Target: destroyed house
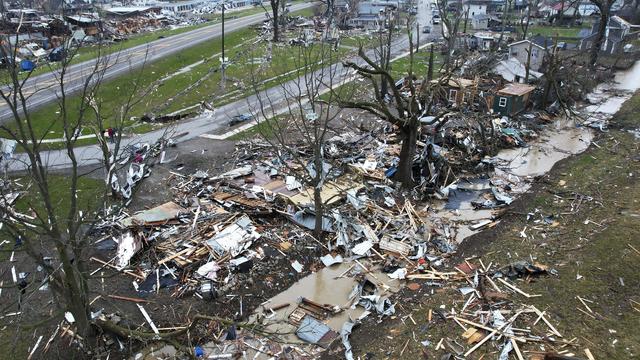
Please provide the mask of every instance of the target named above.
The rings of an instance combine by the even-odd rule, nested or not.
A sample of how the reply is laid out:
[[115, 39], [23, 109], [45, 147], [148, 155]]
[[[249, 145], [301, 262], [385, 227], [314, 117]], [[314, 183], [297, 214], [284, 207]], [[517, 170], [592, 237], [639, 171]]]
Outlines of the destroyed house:
[[[458, 106], [471, 99], [474, 94], [476, 90], [475, 86], [475, 82], [472, 80], [461, 78], [450, 78], [444, 87], [446, 94], [446, 99], [450, 104], [454, 104]], [[434, 80], [435, 83], [439, 80]]]
[[[80, 39], [85, 36], [95, 36], [101, 32], [102, 24], [101, 20], [97, 17], [91, 14], [83, 14], [79, 15], [66, 16], [64, 17], [67, 22], [72, 25], [72, 29], [75, 31], [73, 37]], [[80, 30], [81, 30], [79, 34], [75, 33]]]
[[506, 116], [514, 115], [524, 110], [527, 106], [529, 102], [531, 94], [535, 88], [534, 86], [516, 83], [510, 83], [496, 93], [492, 100], [493, 104], [492, 108], [494, 112]]
[[24, 25], [29, 25], [41, 22], [41, 18], [37, 10], [31, 9], [8, 9], [4, 15], [5, 18], [9, 20], [10, 23], [14, 24], [18, 24], [20, 23]]
[[494, 45], [495, 41], [495, 38], [492, 32], [476, 32], [470, 40], [470, 47], [479, 51], [490, 51]]
[[[620, 53], [624, 48], [625, 44], [635, 39], [638, 39], [640, 34], [640, 25], [634, 25], [623, 19], [618, 16], [612, 16], [609, 20], [606, 29], [605, 35], [601, 47], [600, 51], [610, 54]], [[599, 26], [599, 20], [592, 25], [590, 34], [580, 41], [580, 50], [586, 50], [591, 48], [597, 37]]]

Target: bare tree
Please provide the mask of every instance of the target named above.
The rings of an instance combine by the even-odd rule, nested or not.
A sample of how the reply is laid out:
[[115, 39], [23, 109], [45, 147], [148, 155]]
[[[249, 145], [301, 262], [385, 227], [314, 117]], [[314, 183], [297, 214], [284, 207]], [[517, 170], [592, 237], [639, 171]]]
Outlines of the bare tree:
[[504, 36], [506, 28], [506, 27], [509, 23], [510, 16], [509, 12], [512, 5], [513, 0], [505, 0], [504, 2], [504, 6], [502, 18], [501, 30], [499, 38], [496, 47], [499, 49], [502, 43]]
[[[379, 61], [379, 66], [386, 71], [390, 71], [391, 61], [391, 47], [393, 34], [393, 30], [395, 26], [395, 22], [392, 16], [392, 11], [387, 9], [386, 11], [386, 20], [388, 27], [387, 32], [379, 31], [378, 46], [375, 50], [377, 52], [376, 57]], [[388, 87], [394, 83], [389, 84], [387, 79], [381, 79], [380, 86], [380, 91], [383, 97], [388, 93]]]
[[533, 12], [537, 11], [538, 5], [539, 7], [540, 0], [535, 0], [531, 1], [528, 1], [525, 15], [521, 17], [520, 21], [520, 25], [522, 30], [522, 34], [521, 39], [523, 40], [527, 39], [528, 34], [528, 30], [530, 26], [532, 15]]
[[[121, 136], [131, 108], [140, 99], [139, 86], [134, 86], [128, 100], [113, 119], [105, 117], [99, 93], [106, 72], [114, 63], [101, 46], [95, 48], [96, 57], [89, 71], [81, 76], [79, 90], [73, 91], [68, 87], [76, 73], [70, 72], [71, 65], [83, 44], [67, 49], [60, 62], [50, 68], [52, 80], [47, 87], [34, 89], [29, 81], [34, 71], [20, 74], [16, 62], [18, 28], [13, 47], [0, 47], [0, 55], [9, 61], [9, 65], [3, 70], [5, 83], [0, 89], [0, 97], [11, 113], [11, 120], [0, 125], [4, 134], [16, 143], [24, 161], [21, 166], [31, 183], [29, 208], [32, 214], [26, 216], [17, 212], [6, 199], [0, 199], [0, 215], [5, 231], [20, 240], [27, 256], [44, 271], [60, 312], [72, 313], [78, 335], [84, 338], [93, 334], [95, 325], [90, 316], [88, 257], [86, 256], [90, 243], [88, 234], [99, 220], [99, 216], [105, 208], [84, 209], [78, 200], [78, 192], [83, 191], [80, 181], [89, 174], [80, 170], [84, 163], [77, 157], [76, 152], [83, 129], [91, 129], [101, 150], [106, 173], [103, 197], [96, 199], [95, 205], [110, 203], [110, 180], [114, 173]], [[55, 125], [62, 129], [62, 138], [58, 141], [63, 147], [63, 155], [58, 158], [67, 166], [68, 189], [61, 193], [55, 186], [51, 177], [45, 137]], [[56, 94], [57, 116], [43, 129], [33, 114], [30, 98], [41, 91], [48, 91]], [[116, 137], [108, 140], [105, 135], [106, 126], [117, 127]], [[7, 36], [1, 36], [0, 43], [9, 43]], [[62, 203], [67, 210], [63, 212], [58, 209]], [[109, 146], [109, 140], [115, 143]]]
[[346, 0], [344, 7], [337, 8], [334, 3], [334, 15], [336, 19], [338, 26], [343, 27], [347, 26], [347, 20], [354, 16], [357, 12], [358, 6], [360, 0]]
[[[55, 90], [58, 96], [59, 121], [63, 132], [63, 142], [66, 158], [70, 165], [69, 172], [69, 188], [64, 194], [52, 192], [47, 159], [44, 154], [44, 137], [49, 131], [39, 131], [31, 114], [29, 99], [33, 95], [26, 90], [25, 85], [32, 73], [22, 77], [15, 66], [8, 66], [6, 73], [9, 78], [7, 86], [0, 89], [0, 96], [11, 113], [14, 127], [4, 125], [0, 127], [9, 138], [17, 142], [18, 149], [27, 156], [26, 173], [33, 182], [35, 196], [39, 202], [30, 206], [34, 215], [28, 218], [20, 216], [9, 207], [1, 208], [3, 220], [7, 230], [14, 236], [20, 239], [28, 256], [48, 274], [50, 286], [61, 310], [72, 313], [79, 332], [84, 337], [92, 332], [90, 317], [88, 290], [88, 274], [85, 253], [87, 248], [86, 225], [91, 219], [83, 212], [78, 203], [79, 180], [83, 175], [79, 170], [80, 164], [74, 150], [82, 128], [89, 124], [91, 108], [87, 98], [101, 81], [106, 63], [100, 58], [96, 59], [91, 73], [84, 78], [79, 94], [81, 100], [76, 109], [72, 109], [67, 88], [67, 71], [74, 56], [67, 56], [62, 61], [59, 68], [55, 73]], [[52, 246], [60, 266], [53, 265], [47, 258], [47, 250], [41, 246], [41, 242], [47, 247]], [[62, 215], [56, 208], [59, 201], [69, 205], [69, 210]], [[4, 58], [12, 58], [14, 64], [18, 41], [10, 54], [2, 49]]]
[[598, 55], [601, 48], [603, 44], [606, 34], [608, 24], [611, 14], [611, 9], [615, 1], [616, 0], [591, 0], [592, 3], [598, 8], [600, 17], [598, 27], [598, 31], [595, 38], [591, 45], [590, 54], [589, 65], [593, 68], [596, 64], [598, 59]]
[[447, 73], [454, 65], [452, 59], [456, 46], [457, 35], [459, 31], [460, 23], [465, 12], [462, 9], [462, 0], [454, 0], [458, 10], [454, 16], [452, 17], [447, 16], [447, 7], [449, 3], [447, 0], [438, 0], [437, 5], [441, 20], [442, 23], [441, 30], [442, 35], [445, 40], [445, 57], [443, 67]]
[[403, 90], [395, 86], [390, 87], [391, 101], [387, 101], [380, 90], [380, 82], [385, 81], [392, 85], [396, 83], [392, 73], [382, 67], [361, 48], [359, 50], [359, 57], [364, 64], [348, 61], [344, 65], [354, 70], [361, 76], [369, 81], [370, 85], [369, 89], [373, 94], [373, 99], [340, 99], [341, 107], [361, 109], [396, 126], [402, 144], [397, 169], [394, 178], [401, 183], [404, 188], [412, 188], [415, 184], [413, 174], [413, 166], [419, 132], [422, 124], [431, 125], [437, 130], [446, 123], [452, 113], [447, 110], [437, 114], [429, 121], [421, 122], [421, 120], [434, 111], [434, 106], [442, 93], [442, 85], [448, 83], [452, 73], [446, 73], [437, 81], [428, 81], [424, 78], [419, 80], [413, 70], [414, 62], [414, 50], [411, 33], [409, 29], [409, 69], [403, 78]]
[[286, 5], [286, 0], [269, 0], [271, 8], [272, 26], [273, 34], [272, 41], [276, 42], [280, 41], [281, 32], [285, 25]]
[[[340, 74], [340, 67], [334, 64], [339, 59], [329, 44], [322, 43], [315, 45], [298, 47], [294, 60], [295, 70], [289, 74], [295, 76], [293, 80], [281, 83], [274, 91], [264, 90], [255, 73], [252, 83], [257, 100], [257, 105], [253, 112], [261, 125], [259, 134], [272, 148], [287, 173], [295, 177], [297, 181], [305, 187], [313, 189], [313, 211], [315, 215], [314, 234], [318, 239], [322, 238], [327, 199], [322, 199], [322, 191], [333, 166], [327, 162], [324, 149], [326, 140], [341, 113], [341, 109], [336, 106], [336, 93], [328, 90], [337, 86]], [[301, 153], [300, 145], [310, 148], [311, 156], [310, 163]]]

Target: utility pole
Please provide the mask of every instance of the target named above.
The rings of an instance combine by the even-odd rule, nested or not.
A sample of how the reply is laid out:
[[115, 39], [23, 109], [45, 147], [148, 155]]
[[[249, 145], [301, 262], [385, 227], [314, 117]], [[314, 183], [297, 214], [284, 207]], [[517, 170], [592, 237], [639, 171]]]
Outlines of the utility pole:
[[420, 42], [420, 25], [417, 21], [416, 26], [416, 31], [417, 37], [415, 53], [417, 53], [419, 52]]
[[225, 3], [223, 0], [222, 5], [222, 10], [221, 39], [221, 57], [222, 55], [221, 62], [221, 87], [223, 91], [224, 91], [226, 83], [225, 70], [226, 66], [225, 51], [224, 36], [225, 38]]

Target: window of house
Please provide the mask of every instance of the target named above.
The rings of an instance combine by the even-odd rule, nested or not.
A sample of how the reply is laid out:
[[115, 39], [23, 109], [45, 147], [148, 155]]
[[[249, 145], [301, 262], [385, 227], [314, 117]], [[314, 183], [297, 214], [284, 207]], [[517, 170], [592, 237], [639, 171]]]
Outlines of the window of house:
[[455, 102], [457, 98], [457, 90], [453, 89], [451, 89], [449, 93], [449, 101]]
[[534, 58], [538, 57], [539, 51], [538, 53], [538, 49], [534, 48], [533, 50], [532, 48], [532, 55]]
[[516, 57], [518, 56], [518, 52], [516, 51], [512, 51], [511, 54], [512, 57]]
[[506, 107], [507, 103], [507, 98], [503, 97], [500, 97], [499, 102], [499, 107]]

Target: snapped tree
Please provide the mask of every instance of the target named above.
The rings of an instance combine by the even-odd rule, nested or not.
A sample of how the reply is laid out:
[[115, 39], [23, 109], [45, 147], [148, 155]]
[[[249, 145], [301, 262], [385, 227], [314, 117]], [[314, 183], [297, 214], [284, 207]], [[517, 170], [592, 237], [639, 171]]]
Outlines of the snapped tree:
[[[396, 127], [401, 143], [398, 165], [394, 177], [406, 190], [415, 186], [413, 167], [417, 142], [422, 125], [429, 125], [434, 126], [434, 131], [439, 130], [451, 116], [452, 112], [446, 109], [428, 120], [427, 116], [433, 113], [435, 104], [441, 97], [443, 89], [443, 84], [447, 84], [451, 76], [452, 72], [443, 72], [441, 77], [436, 81], [428, 81], [432, 73], [430, 69], [427, 74], [414, 74], [414, 49], [410, 27], [408, 25], [409, 51], [409, 65], [406, 74], [399, 79], [399, 86], [395, 86], [396, 81], [391, 71], [381, 66], [379, 61], [374, 58], [361, 47], [358, 52], [361, 61], [357, 62], [347, 61], [343, 65], [356, 71], [358, 75], [369, 81], [368, 91], [372, 94], [371, 98], [357, 99], [353, 98], [349, 99], [339, 98], [340, 107], [362, 109], [373, 115], [390, 123]], [[383, 81], [390, 84], [389, 101], [382, 92], [380, 85]], [[431, 58], [429, 64], [434, 65]]]

